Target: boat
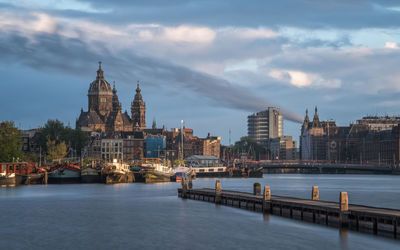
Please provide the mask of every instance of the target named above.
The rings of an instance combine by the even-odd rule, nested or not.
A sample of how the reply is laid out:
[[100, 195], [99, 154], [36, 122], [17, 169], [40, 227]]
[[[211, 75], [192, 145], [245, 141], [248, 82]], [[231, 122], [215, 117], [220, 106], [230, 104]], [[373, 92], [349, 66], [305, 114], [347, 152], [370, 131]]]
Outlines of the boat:
[[16, 184], [19, 185], [25, 185], [40, 184], [44, 184], [45, 172], [32, 172], [34, 173], [24, 174], [17, 174], [16, 177]]
[[189, 179], [188, 175], [184, 172], [177, 172], [171, 177], [171, 181], [181, 183], [183, 179]]
[[171, 176], [175, 175], [174, 174], [171, 167], [169, 166], [167, 162], [165, 162], [158, 158], [148, 158], [142, 160], [141, 168], [143, 171], [144, 176], [145, 180], [145, 183], [166, 182], [172, 181], [171, 180]]
[[0, 169], [1, 180], [0, 183], [13, 183], [10, 185], [37, 184], [43, 184], [45, 174], [43, 174], [47, 171], [42, 168], [37, 167], [35, 163], [29, 162], [16, 162], [12, 163], [0, 163], [1, 168]]
[[106, 165], [102, 168], [101, 173], [101, 181], [107, 184], [128, 183], [133, 183], [135, 180], [134, 175], [132, 171], [130, 171], [130, 166], [127, 164], [120, 162], [119, 163], [117, 159], [114, 159], [112, 163], [106, 163]]
[[201, 178], [202, 177], [229, 177], [229, 173], [227, 170], [226, 166], [222, 163], [221, 163], [217, 157], [213, 156], [195, 155], [193, 155], [186, 158], [187, 165], [190, 166], [195, 173], [197, 177]]
[[145, 182], [145, 178], [144, 175], [145, 175], [141, 168], [138, 166], [130, 166], [130, 169], [134, 176], [135, 183], [136, 182]]
[[0, 186], [12, 186], [16, 185], [15, 173], [0, 173]]
[[69, 163], [71, 164], [67, 164], [57, 165], [56, 166], [51, 168], [48, 177], [48, 183], [57, 184], [62, 184], [79, 183], [81, 178], [81, 170], [79, 166]]
[[87, 167], [87, 168], [82, 169], [81, 174], [81, 183], [100, 183], [102, 182], [100, 170], [91, 167]]

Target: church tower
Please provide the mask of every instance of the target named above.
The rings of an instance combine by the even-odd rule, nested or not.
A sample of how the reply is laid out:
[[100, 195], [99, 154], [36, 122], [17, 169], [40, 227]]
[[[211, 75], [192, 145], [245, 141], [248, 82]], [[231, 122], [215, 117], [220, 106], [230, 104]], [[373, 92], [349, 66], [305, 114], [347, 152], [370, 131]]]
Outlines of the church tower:
[[106, 81], [103, 75], [103, 71], [101, 68], [101, 62], [99, 62], [99, 68], [97, 71], [97, 75], [96, 80], [91, 83], [88, 92], [88, 103], [89, 111], [94, 111], [101, 115], [103, 120], [109, 115], [113, 108], [112, 102], [113, 94], [110, 84]]
[[140, 86], [139, 88], [139, 80], [137, 83], [136, 93], [133, 101], [131, 105], [132, 120], [133, 126], [133, 127], [137, 126], [141, 129], [146, 129], [145, 112], [146, 110], [145, 103], [142, 98]]

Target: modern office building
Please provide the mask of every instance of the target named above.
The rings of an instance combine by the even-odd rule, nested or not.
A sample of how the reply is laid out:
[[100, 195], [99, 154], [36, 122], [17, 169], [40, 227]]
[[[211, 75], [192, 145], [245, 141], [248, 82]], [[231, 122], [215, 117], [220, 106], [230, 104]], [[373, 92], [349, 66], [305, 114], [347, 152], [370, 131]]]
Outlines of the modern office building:
[[270, 139], [282, 137], [283, 135], [283, 117], [280, 113], [279, 109], [274, 107], [269, 107], [267, 110], [258, 112], [248, 116], [248, 134], [249, 138], [254, 139], [257, 143], [267, 145]]

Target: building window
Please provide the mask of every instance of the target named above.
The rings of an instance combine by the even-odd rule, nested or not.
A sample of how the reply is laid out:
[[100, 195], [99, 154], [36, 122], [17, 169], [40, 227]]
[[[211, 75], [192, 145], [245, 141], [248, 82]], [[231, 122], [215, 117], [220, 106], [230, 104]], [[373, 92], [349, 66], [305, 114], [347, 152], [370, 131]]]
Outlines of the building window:
[[6, 171], [7, 166], [6, 165], [2, 165], [2, 170], [5, 171]]
[[103, 103], [106, 102], [106, 98], [101, 98], [100, 101], [101, 102]]

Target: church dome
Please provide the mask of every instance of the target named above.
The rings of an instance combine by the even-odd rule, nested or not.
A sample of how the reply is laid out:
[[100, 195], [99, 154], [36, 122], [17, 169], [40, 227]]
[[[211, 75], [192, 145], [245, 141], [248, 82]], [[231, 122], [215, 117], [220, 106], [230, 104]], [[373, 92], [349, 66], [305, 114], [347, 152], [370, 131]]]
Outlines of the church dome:
[[111, 86], [104, 78], [104, 74], [103, 76], [104, 71], [101, 68], [101, 62], [99, 62], [99, 68], [97, 71], [97, 75], [96, 80], [91, 83], [88, 91], [88, 95], [100, 95], [98, 94], [107, 95], [113, 95]]

